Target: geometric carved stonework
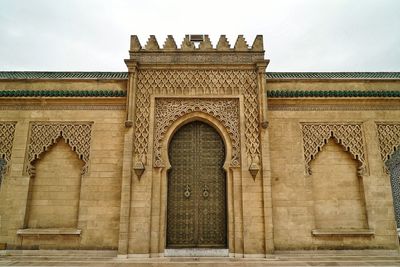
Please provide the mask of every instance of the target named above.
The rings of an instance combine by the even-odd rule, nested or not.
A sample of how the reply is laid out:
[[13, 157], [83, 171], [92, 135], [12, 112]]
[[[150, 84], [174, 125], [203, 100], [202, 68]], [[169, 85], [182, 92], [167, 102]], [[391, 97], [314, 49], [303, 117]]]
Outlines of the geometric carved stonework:
[[204, 98], [197, 99], [185, 98], [160, 98], [156, 99], [155, 108], [155, 116], [154, 151], [154, 167], [160, 167], [164, 166], [162, 161], [161, 152], [161, 144], [165, 134], [169, 127], [176, 119], [192, 112], [199, 111], [210, 115], [214, 117], [224, 125], [229, 134], [232, 144], [232, 150], [231, 167], [240, 167], [240, 134], [239, 111], [239, 99], [237, 98], [210, 99]]
[[361, 128], [361, 124], [355, 123], [301, 123], [302, 127], [306, 173], [311, 175], [310, 163], [315, 158], [318, 153], [330, 138], [334, 138], [335, 141], [340, 144], [352, 155], [354, 159], [358, 160], [360, 164], [359, 169], [359, 174], [365, 173], [366, 169], [366, 163], [364, 151], [364, 142]]
[[79, 157], [85, 164], [82, 169], [81, 174], [85, 175], [88, 170], [90, 152], [91, 132], [92, 122], [33, 122], [31, 125], [30, 137], [28, 146], [26, 171], [30, 176], [34, 176], [34, 166], [31, 164], [37, 159], [39, 159], [41, 154], [46, 151], [62, 137], [72, 150], [76, 152]]
[[0, 185], [5, 175], [7, 170], [7, 166], [11, 159], [11, 155], [13, 143], [15, 132], [15, 128], [16, 122], [0, 122]]
[[[382, 160], [386, 163], [390, 158], [393, 153], [398, 149], [400, 149], [400, 122], [377, 122], [378, 137], [381, 155]], [[385, 164], [385, 171], [387, 172], [388, 171]]]
[[236, 96], [243, 95], [244, 99], [245, 135], [245, 140], [246, 150], [249, 161], [259, 163], [260, 159], [259, 124], [259, 111], [257, 77], [257, 73], [253, 70], [206, 70], [202, 69], [190, 70], [138, 70], [138, 77], [136, 101], [135, 146], [134, 150], [136, 156], [135, 160], [146, 164], [149, 140], [150, 102], [150, 96], [159, 94], [175, 96], [208, 95], [229, 95]]

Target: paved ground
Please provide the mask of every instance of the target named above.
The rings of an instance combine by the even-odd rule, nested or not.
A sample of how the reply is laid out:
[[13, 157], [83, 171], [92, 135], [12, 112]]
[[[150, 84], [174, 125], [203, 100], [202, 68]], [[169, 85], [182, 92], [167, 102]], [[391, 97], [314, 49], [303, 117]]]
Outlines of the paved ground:
[[37, 251], [33, 252], [25, 251], [3, 251], [0, 255], [0, 266], [89, 266], [114, 267], [118, 266], [125, 267], [137, 267], [141, 266], [146, 267], [203, 267], [208, 266], [225, 267], [236, 266], [234, 267], [283, 266], [400, 266], [400, 253], [393, 251], [349, 251], [307, 252], [279, 252], [264, 259], [211, 258], [203, 257], [181, 258], [176, 257], [164, 258], [140, 259], [117, 259], [115, 252], [105, 251], [76, 252], [54, 251]]

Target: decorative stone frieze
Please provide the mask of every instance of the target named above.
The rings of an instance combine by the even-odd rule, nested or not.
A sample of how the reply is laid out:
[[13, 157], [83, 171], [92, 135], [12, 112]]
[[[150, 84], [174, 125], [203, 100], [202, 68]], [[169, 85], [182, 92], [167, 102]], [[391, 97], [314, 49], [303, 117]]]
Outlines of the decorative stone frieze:
[[359, 169], [359, 174], [365, 173], [366, 167], [364, 144], [361, 124], [357, 123], [301, 123], [303, 137], [304, 155], [306, 171], [307, 174], [311, 175], [310, 163], [322, 149], [323, 146], [327, 143], [330, 138], [334, 138], [335, 141], [343, 146], [345, 150], [349, 152], [353, 157], [354, 159], [358, 160], [360, 164]]
[[41, 154], [46, 151], [62, 137], [71, 148], [85, 164], [82, 169], [82, 175], [87, 174], [88, 170], [90, 151], [91, 134], [92, 126], [92, 122], [33, 122], [31, 125], [27, 156], [26, 171], [30, 176], [34, 176], [34, 166], [32, 165], [35, 160], [39, 159]]
[[256, 72], [252, 70], [140, 70], [138, 74], [137, 106], [136, 115], [135, 147], [136, 162], [146, 163], [147, 159], [150, 113], [150, 95], [178, 95], [182, 96], [199, 95], [231, 95], [235, 96], [244, 95], [245, 137], [246, 150], [249, 162], [259, 164], [260, 160], [259, 123], [259, 108], [258, 99], [257, 76]]
[[171, 124], [180, 117], [193, 112], [198, 111], [206, 113], [214, 117], [222, 123], [225, 127], [230, 136], [232, 144], [232, 150], [231, 167], [240, 167], [240, 140], [239, 105], [239, 99], [202, 99], [180, 98], [161, 98], [156, 100], [155, 107], [155, 115], [154, 146], [154, 167], [163, 167], [161, 152], [162, 141], [166, 132]]
[[0, 185], [7, 171], [7, 166], [11, 159], [11, 156], [13, 144], [15, 133], [16, 122], [0, 122]]

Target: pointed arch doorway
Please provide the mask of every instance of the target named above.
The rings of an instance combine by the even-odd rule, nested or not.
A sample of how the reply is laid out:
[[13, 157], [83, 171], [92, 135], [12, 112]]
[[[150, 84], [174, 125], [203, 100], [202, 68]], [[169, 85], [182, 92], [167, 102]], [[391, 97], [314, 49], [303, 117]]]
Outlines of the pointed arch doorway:
[[175, 133], [170, 142], [168, 154], [171, 168], [168, 174], [167, 213], [167, 248], [227, 248], [227, 219], [226, 196], [226, 176], [223, 166], [225, 159], [225, 148], [223, 140], [217, 131], [209, 125], [200, 121], [194, 121], [183, 126]]

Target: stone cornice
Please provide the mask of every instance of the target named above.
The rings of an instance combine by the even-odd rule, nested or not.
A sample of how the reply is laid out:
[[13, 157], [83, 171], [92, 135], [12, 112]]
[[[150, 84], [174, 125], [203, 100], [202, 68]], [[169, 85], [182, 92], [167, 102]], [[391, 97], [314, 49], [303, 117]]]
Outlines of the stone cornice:
[[400, 98], [380, 98], [376, 97], [362, 98], [312, 98], [268, 98], [268, 111], [321, 111], [338, 110], [345, 111], [368, 110], [400, 110]]
[[240, 64], [254, 64], [264, 60], [264, 54], [259, 52], [231, 52], [227, 51], [221, 52], [189, 52], [184, 51], [180, 52], [141, 52], [131, 53], [130, 59], [126, 60], [127, 65], [130, 61], [138, 62], [141, 64]]

